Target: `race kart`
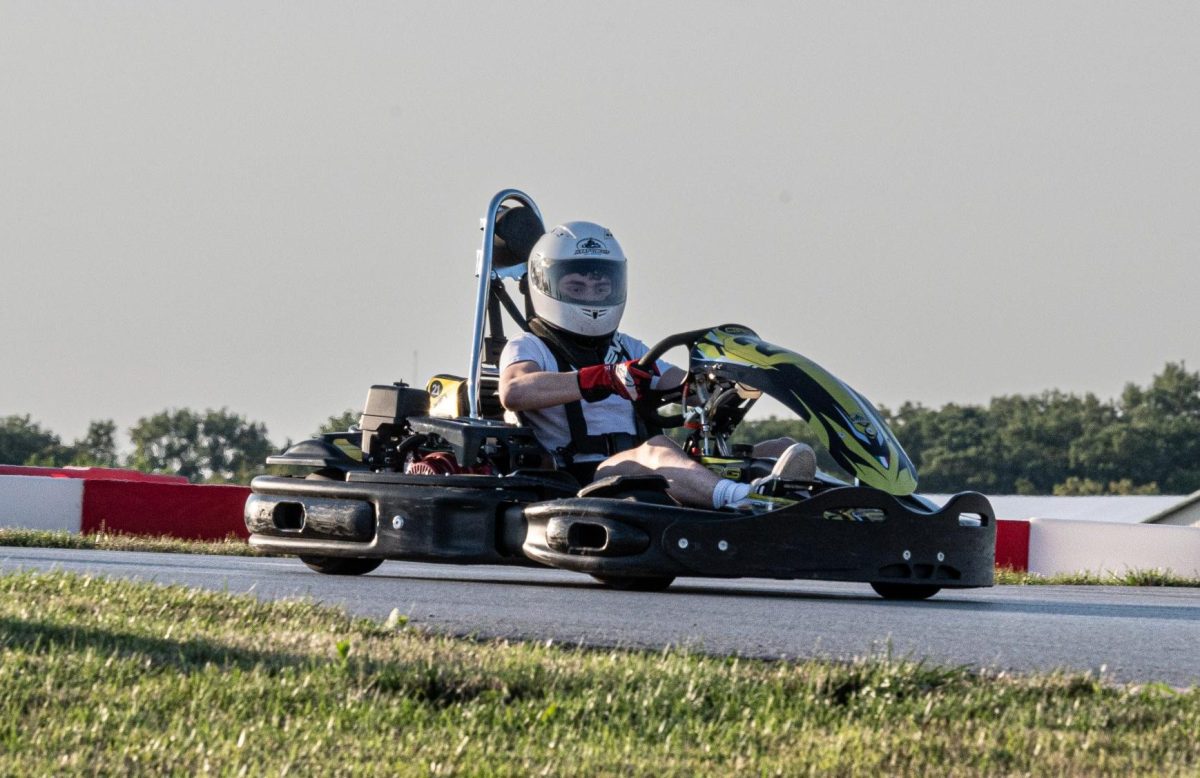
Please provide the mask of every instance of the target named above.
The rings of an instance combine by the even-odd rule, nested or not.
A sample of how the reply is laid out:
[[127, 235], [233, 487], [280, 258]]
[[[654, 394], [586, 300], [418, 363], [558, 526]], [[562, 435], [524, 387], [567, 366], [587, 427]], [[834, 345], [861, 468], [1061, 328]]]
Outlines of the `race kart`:
[[385, 560], [547, 566], [583, 573], [617, 589], [661, 590], [680, 577], [815, 579], [864, 582], [886, 599], [924, 600], [944, 588], [987, 587], [994, 583], [995, 515], [985, 496], [971, 492], [955, 495], [941, 508], [915, 493], [918, 479], [912, 463], [876, 409], [866, 399], [812, 361], [763, 340], [747, 326], [723, 325], [676, 334], [656, 344], [640, 361], [647, 368], [671, 349], [687, 350], [686, 380], [679, 386], [649, 392], [634, 405], [649, 429], [673, 430], [688, 454], [725, 478], [748, 481], [771, 472], [773, 460], [753, 457], [751, 447], [730, 442], [737, 426], [760, 395], [769, 395], [799, 416], [841, 476], [820, 469], [812, 482], [776, 480], [766, 508], [711, 510], [680, 506], [670, 497], [663, 476], [618, 476], [582, 484], [555, 463], [527, 427], [505, 421], [499, 404], [496, 362], [505, 341], [504, 320], [526, 329], [529, 320], [505, 285], [524, 276], [529, 251], [545, 229], [536, 204], [520, 190], [504, 190], [494, 197], [482, 222], [483, 245], [477, 258], [478, 284], [471, 365], [466, 376], [436, 375], [421, 389], [401, 382], [371, 387], [358, 427], [301, 442], [266, 461], [293, 473], [255, 477], [244, 511], [251, 545], [271, 553], [296, 555], [311, 568], [325, 574], [356, 575], [372, 571]]

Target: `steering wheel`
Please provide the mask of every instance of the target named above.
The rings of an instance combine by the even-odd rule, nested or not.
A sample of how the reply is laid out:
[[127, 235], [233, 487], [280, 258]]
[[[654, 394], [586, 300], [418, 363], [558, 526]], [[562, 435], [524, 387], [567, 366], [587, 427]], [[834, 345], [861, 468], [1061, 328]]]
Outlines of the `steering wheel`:
[[[684, 387], [693, 379], [689, 370], [687, 376], [680, 385], [664, 389], [648, 389], [633, 403], [636, 411], [642, 419], [652, 426], [664, 429], [679, 427], [684, 424], [684, 414], [664, 415], [658, 410], [664, 405], [678, 402], [682, 396]], [[657, 343], [635, 364], [650, 373], [659, 358], [673, 347], [684, 346], [690, 348], [713, 328], [706, 328], [671, 335]]]

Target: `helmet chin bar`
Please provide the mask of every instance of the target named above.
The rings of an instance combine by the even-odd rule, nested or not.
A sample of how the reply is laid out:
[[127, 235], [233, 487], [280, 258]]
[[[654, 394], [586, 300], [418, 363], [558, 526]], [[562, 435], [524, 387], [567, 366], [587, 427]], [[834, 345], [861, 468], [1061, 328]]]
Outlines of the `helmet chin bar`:
[[491, 283], [505, 277], [516, 278], [525, 272], [526, 263], [504, 268], [497, 272], [493, 270], [493, 258], [497, 217], [505, 201], [513, 200], [531, 209], [541, 221], [541, 213], [531, 197], [517, 189], [506, 189], [499, 192], [493, 197], [481, 222], [483, 234], [481, 248], [477, 253], [476, 275], [478, 283], [470, 365], [467, 375], [467, 388], [469, 417], [479, 419], [478, 386], [483, 356], [482, 351]]
[[604, 337], [614, 332], [619, 325], [625, 306], [624, 302], [616, 305], [591, 305], [565, 302], [537, 293], [531, 289], [530, 293], [536, 315], [559, 330], [571, 335], [588, 338]]

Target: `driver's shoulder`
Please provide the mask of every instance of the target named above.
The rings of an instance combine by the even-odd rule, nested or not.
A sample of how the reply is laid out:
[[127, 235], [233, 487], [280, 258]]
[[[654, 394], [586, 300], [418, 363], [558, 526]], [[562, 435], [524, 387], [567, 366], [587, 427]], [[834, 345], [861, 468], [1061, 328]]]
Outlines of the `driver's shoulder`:
[[637, 359], [649, 352], [649, 348], [642, 340], [620, 331], [614, 333], [613, 339], [622, 350], [629, 355], [630, 358]]
[[502, 371], [507, 367], [517, 362], [534, 362], [542, 369], [547, 369], [547, 365], [553, 364], [553, 357], [548, 347], [542, 339], [530, 332], [521, 332], [509, 339], [504, 347], [500, 361], [500, 367]]

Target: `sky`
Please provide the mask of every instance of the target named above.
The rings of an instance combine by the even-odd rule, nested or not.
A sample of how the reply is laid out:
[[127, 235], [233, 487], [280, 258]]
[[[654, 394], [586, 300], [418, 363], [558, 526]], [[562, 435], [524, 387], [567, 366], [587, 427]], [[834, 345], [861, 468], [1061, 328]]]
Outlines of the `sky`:
[[675, 332], [733, 320], [817, 361], [880, 405], [985, 403], [993, 396], [1056, 389], [1114, 397], [1129, 380], [1143, 385], [1170, 360], [1200, 369], [1200, 45], [1200, 5], [1190, 2], [602, 2], [15, 2], [0, 0], [0, 415], [25, 414], [70, 441], [94, 419], [114, 419], [122, 430], [163, 408], [225, 408], [266, 424], [273, 440], [306, 438], [329, 416], [361, 405], [369, 385], [467, 370], [480, 217], [494, 192], [514, 186], [533, 196], [548, 221], [597, 220], [613, 230], [629, 257], [629, 299], [622, 328], [650, 343]]

